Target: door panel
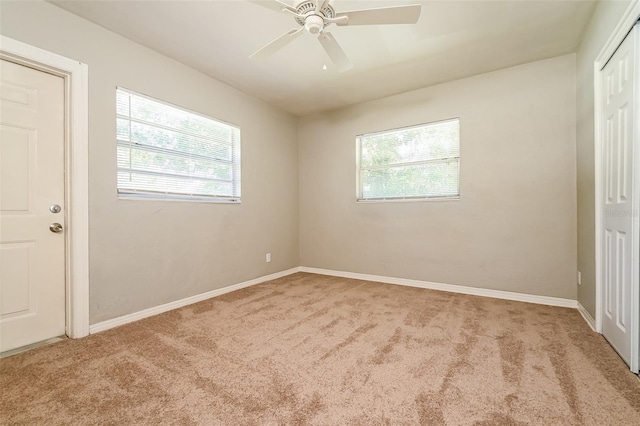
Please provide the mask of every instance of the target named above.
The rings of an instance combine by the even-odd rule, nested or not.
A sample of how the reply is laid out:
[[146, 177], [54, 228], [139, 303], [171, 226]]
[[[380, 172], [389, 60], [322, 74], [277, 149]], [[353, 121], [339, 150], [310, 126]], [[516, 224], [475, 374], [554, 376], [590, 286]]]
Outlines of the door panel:
[[4, 125], [0, 125], [0, 137], [2, 140], [0, 147], [0, 174], [2, 196], [0, 198], [0, 209], [4, 212], [28, 212], [30, 204], [29, 195], [30, 195], [29, 188], [30, 172], [33, 168], [31, 152], [35, 149], [35, 136], [34, 132], [18, 128], [11, 128]]
[[[6, 351], [65, 334], [65, 248], [64, 233], [52, 233], [48, 226], [53, 222], [64, 224], [64, 82], [62, 78], [3, 60], [0, 65], [0, 297], [0, 351]], [[53, 204], [59, 204], [63, 209], [57, 215], [48, 209]]]
[[19, 243], [7, 243], [2, 245], [0, 255], [0, 278], [2, 282], [1, 316], [6, 318], [12, 315], [28, 312], [34, 304], [30, 297], [34, 292], [29, 279], [29, 265], [33, 260], [33, 254], [34, 242], [23, 242]]

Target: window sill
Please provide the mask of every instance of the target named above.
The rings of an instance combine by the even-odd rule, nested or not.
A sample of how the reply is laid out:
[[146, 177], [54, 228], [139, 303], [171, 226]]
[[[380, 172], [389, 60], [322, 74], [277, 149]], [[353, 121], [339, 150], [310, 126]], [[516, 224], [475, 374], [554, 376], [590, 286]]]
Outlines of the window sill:
[[371, 203], [385, 203], [398, 202], [402, 203], [411, 202], [435, 202], [458, 201], [461, 199], [460, 196], [451, 196], [449, 197], [437, 197], [403, 198], [391, 198], [369, 199], [356, 199], [356, 203], [368, 204]]
[[229, 199], [221, 198], [195, 197], [189, 197], [153, 195], [121, 193], [118, 193], [117, 200], [134, 201], [149, 201], [158, 202], [156, 201], [175, 202], [202, 203], [209, 204], [241, 204], [241, 200], [238, 198]]

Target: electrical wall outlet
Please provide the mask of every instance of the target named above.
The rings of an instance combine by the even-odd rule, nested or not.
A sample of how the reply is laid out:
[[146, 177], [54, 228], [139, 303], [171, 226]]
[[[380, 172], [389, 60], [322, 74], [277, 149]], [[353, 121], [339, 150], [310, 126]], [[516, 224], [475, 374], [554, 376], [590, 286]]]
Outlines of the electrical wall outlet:
[[267, 253], [266, 256], [266, 262], [269, 263], [271, 262], [271, 253]]
[[577, 273], [577, 284], [580, 285], [581, 285], [581, 273], [579, 270]]

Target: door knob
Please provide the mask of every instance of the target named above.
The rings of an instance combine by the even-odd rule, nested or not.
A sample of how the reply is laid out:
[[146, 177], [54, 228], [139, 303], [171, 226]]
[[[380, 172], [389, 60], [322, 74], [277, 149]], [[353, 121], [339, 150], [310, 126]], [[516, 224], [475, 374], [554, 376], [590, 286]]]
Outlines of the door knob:
[[58, 233], [62, 232], [63, 228], [61, 224], [59, 223], [51, 223], [49, 227], [50, 231], [54, 233]]

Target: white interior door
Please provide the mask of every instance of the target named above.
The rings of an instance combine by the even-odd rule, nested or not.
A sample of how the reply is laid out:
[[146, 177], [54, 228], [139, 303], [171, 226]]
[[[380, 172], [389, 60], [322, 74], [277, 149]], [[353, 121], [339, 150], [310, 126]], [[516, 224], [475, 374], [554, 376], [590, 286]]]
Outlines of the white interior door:
[[62, 78], [4, 60], [0, 64], [0, 353], [65, 334], [65, 248], [64, 233], [55, 227], [50, 230], [51, 223], [65, 224], [64, 181], [64, 82]]
[[638, 220], [637, 213], [638, 193], [637, 176], [638, 152], [635, 128], [638, 124], [636, 100], [637, 80], [637, 25], [623, 42], [602, 71], [604, 94], [602, 133], [603, 189], [602, 264], [602, 332], [605, 337], [628, 364], [637, 371], [637, 356], [638, 274]]

